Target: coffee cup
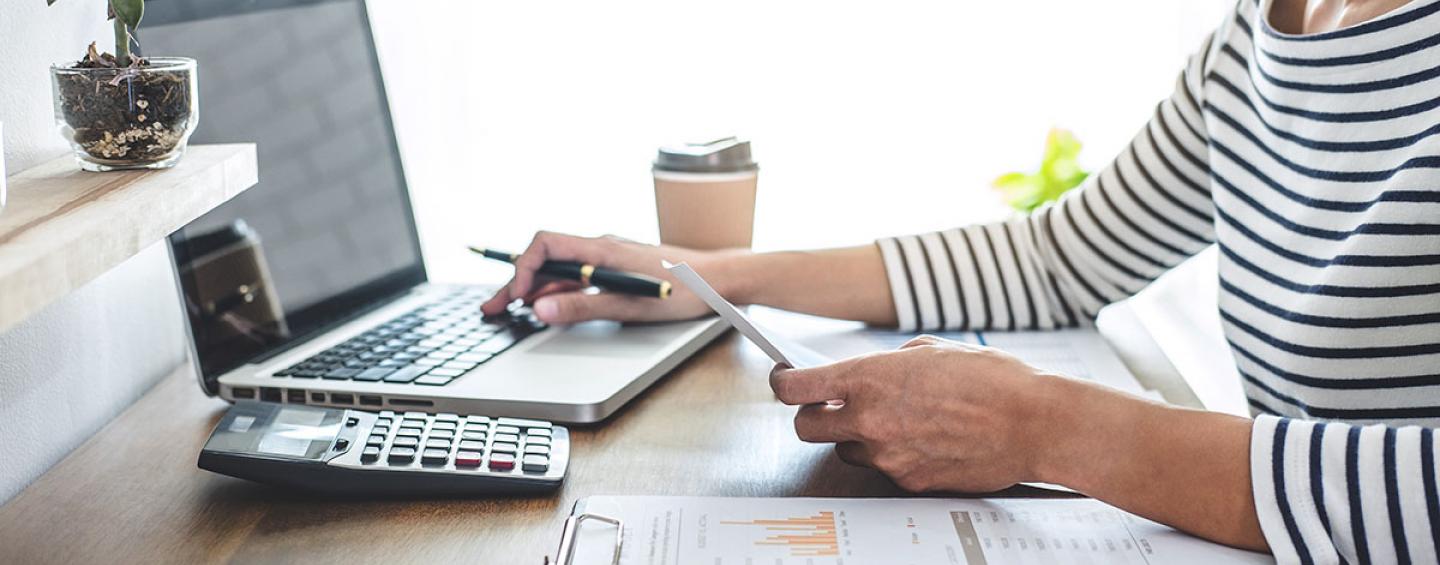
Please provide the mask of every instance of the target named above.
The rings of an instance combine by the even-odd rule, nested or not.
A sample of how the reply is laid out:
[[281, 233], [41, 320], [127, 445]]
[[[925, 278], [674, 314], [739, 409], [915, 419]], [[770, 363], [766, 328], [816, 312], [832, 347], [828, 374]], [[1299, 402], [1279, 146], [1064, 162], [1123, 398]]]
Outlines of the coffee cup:
[[750, 142], [728, 137], [701, 143], [687, 143], [660, 148], [653, 166], [655, 194], [660, 236], [662, 244], [698, 249], [749, 248], [752, 243], [758, 168], [751, 155]]

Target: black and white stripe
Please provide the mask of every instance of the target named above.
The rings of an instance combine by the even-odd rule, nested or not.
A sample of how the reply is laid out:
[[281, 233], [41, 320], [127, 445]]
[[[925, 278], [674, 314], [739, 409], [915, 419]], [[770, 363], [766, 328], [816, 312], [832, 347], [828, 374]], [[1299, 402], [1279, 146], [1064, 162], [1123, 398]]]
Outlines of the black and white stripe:
[[1418, 0], [1371, 22], [1325, 34], [1290, 36], [1273, 31], [1262, 17], [1269, 0], [1241, 0], [1235, 11], [1190, 60], [1172, 95], [1115, 161], [1057, 203], [1017, 220], [879, 241], [903, 329], [1042, 329], [1087, 324], [1102, 306], [1132, 295], [1171, 267], [1214, 242], [1220, 247], [1220, 315], [1255, 415], [1251, 473], [1262, 527], [1279, 561], [1302, 563], [1433, 563], [1440, 559], [1440, 506], [1435, 429], [1440, 423], [1440, 0]]

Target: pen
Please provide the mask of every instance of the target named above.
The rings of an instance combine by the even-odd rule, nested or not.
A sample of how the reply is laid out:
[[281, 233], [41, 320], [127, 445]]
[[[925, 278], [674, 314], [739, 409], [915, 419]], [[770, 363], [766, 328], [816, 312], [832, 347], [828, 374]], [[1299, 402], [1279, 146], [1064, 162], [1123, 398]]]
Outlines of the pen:
[[[618, 271], [572, 261], [552, 261], [544, 262], [537, 274], [555, 278], [578, 281], [587, 286], [592, 286], [613, 292], [637, 296], [664, 299], [669, 297], [672, 291], [671, 282], [641, 274]], [[469, 250], [490, 259], [513, 264], [519, 255], [487, 248], [468, 246]]]

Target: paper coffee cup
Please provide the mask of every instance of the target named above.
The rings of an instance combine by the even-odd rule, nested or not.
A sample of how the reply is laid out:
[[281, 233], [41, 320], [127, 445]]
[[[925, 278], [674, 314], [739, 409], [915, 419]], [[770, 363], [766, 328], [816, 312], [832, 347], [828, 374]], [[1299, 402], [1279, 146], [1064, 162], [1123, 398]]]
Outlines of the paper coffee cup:
[[730, 137], [702, 143], [690, 143], [660, 148], [653, 169], [656, 203], [661, 243], [695, 249], [749, 248], [752, 243], [758, 168], [751, 155], [749, 142]]

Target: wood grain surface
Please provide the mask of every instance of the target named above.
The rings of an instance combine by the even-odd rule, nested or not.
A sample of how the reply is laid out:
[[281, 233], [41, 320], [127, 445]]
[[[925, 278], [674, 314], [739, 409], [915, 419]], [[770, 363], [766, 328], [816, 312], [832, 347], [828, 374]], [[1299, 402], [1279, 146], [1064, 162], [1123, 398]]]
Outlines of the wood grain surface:
[[182, 161], [170, 170], [96, 173], [80, 171], [72, 156], [61, 157], [9, 177], [9, 203], [0, 213], [0, 333], [67, 293], [79, 287], [258, 182], [254, 144], [192, 145]]
[[437, 500], [336, 500], [303, 495], [209, 473], [195, 467], [199, 450], [227, 404], [202, 395], [188, 367], [179, 370], [0, 510], [0, 563], [469, 563], [538, 564], [556, 548], [560, 526], [577, 498], [599, 494], [749, 496], [903, 496], [883, 475], [839, 462], [828, 446], [803, 444], [790, 428], [795, 410], [775, 401], [766, 381], [771, 363], [732, 333], [708, 347], [607, 421], [596, 426], [572, 427], [574, 448], [567, 483], [554, 494], [528, 497]]

